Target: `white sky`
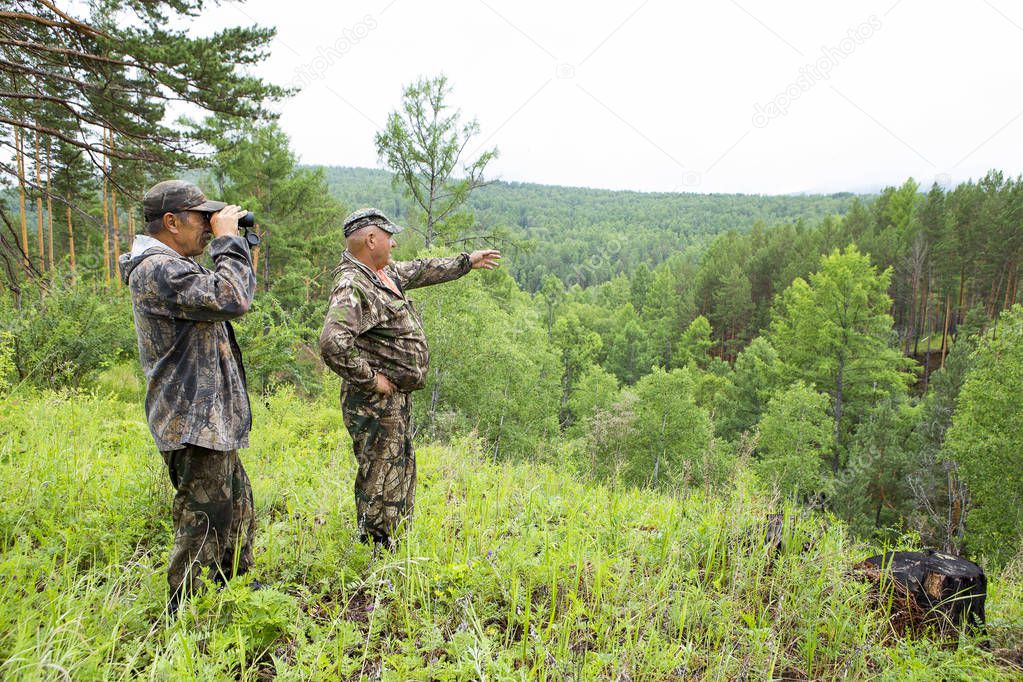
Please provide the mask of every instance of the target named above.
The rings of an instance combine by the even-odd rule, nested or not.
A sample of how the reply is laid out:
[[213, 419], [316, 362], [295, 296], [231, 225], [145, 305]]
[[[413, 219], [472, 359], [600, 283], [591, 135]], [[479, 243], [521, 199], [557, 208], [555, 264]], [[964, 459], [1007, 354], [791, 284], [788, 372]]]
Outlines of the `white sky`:
[[480, 145], [500, 148], [490, 174], [504, 180], [633, 190], [762, 193], [869, 191], [914, 176], [926, 189], [932, 181], [953, 185], [997, 167], [1013, 177], [1023, 171], [1023, 5], [1009, 0], [865, 0], [859, 3], [631, 0], [612, 3], [478, 0], [343, 2], [255, 0], [244, 3], [228, 2], [203, 16], [225, 26], [257, 23], [277, 26], [279, 34], [259, 75], [278, 84], [302, 83], [303, 91], [281, 105], [281, 124], [304, 163], [379, 167], [372, 136], [399, 102], [403, 86], [420, 77], [446, 73], [453, 88], [452, 103], [481, 124]]

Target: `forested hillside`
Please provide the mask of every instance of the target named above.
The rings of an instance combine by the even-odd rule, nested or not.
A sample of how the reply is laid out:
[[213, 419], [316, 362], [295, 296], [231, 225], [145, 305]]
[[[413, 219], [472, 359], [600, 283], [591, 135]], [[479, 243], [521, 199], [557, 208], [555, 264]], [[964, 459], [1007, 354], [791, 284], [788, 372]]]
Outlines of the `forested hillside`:
[[[494, 181], [471, 194], [468, 205], [478, 232], [498, 229], [503, 239], [494, 243], [507, 247], [507, 265], [518, 283], [529, 292], [539, 290], [545, 274], [555, 273], [568, 285], [586, 286], [605, 281], [620, 273], [631, 273], [641, 264], [653, 267], [675, 252], [704, 248], [711, 238], [729, 230], [748, 231], [756, 224], [815, 222], [827, 216], [845, 214], [854, 196], [848, 193], [819, 196], [714, 195], [673, 193], [649, 193], [549, 186], [527, 183]], [[363, 168], [325, 167], [324, 174], [332, 195], [349, 206], [378, 206], [400, 220], [415, 219], [415, 211], [400, 187], [393, 185], [390, 172]]]

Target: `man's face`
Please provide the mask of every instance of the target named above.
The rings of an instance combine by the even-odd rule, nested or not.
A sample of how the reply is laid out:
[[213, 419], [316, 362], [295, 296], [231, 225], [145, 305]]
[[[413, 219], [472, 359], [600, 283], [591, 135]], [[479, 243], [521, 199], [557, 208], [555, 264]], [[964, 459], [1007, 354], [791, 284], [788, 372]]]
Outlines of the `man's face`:
[[213, 237], [209, 213], [188, 210], [175, 215], [177, 220], [178, 232], [176, 240], [179, 253], [186, 256], [196, 256], [201, 255]]
[[374, 250], [377, 255], [376, 259], [377, 263], [376, 268], [380, 269], [392, 262], [391, 251], [397, 246], [392, 234], [384, 230], [375, 226], [371, 228], [375, 231], [375, 248]]

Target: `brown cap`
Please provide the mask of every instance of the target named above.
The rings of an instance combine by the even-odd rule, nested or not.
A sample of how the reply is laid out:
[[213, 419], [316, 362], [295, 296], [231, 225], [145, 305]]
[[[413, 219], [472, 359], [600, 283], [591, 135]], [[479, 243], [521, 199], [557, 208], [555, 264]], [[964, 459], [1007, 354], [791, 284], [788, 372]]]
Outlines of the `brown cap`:
[[166, 180], [155, 185], [147, 191], [143, 199], [143, 209], [146, 223], [160, 218], [167, 212], [176, 213], [187, 210], [192, 210], [208, 212], [216, 212], [228, 205], [224, 202], [208, 200], [204, 194], [195, 184], [181, 180]]

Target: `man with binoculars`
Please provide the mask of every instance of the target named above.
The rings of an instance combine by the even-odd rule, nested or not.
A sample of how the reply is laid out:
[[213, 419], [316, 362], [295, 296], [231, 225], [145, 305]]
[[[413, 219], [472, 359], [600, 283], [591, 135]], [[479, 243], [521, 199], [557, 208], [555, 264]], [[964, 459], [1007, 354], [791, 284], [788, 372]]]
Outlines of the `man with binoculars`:
[[[248, 446], [251, 417], [241, 353], [229, 321], [245, 314], [252, 303], [256, 283], [249, 243], [239, 230], [239, 219], [250, 217], [241, 207], [208, 200], [196, 185], [178, 179], [158, 183], [144, 195], [145, 234], [136, 236], [131, 252], [120, 257], [121, 277], [130, 288], [141, 363], [147, 379], [146, 414], [151, 433], [165, 461], [176, 492], [173, 503], [175, 534], [167, 575], [171, 593], [167, 611], [174, 616], [182, 599], [202, 585], [204, 569], [208, 569], [208, 578], [221, 583], [248, 570], [253, 562], [252, 546], [255, 527], [251, 487], [237, 450]], [[193, 260], [209, 246], [214, 265], [212, 272]]]

